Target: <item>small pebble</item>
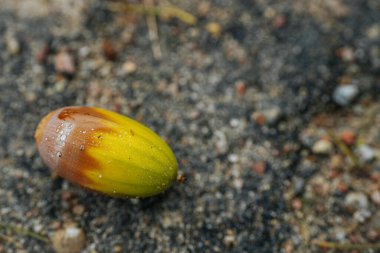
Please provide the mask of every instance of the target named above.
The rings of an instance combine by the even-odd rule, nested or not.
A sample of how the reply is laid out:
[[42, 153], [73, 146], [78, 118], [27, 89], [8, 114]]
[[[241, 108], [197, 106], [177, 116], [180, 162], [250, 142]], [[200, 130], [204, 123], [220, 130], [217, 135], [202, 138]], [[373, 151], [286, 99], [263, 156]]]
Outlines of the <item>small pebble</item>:
[[236, 178], [233, 180], [233, 184], [236, 189], [240, 191], [242, 188], [244, 184], [244, 181], [240, 178]]
[[253, 112], [255, 113], [252, 113], [251, 117], [254, 122], [258, 125], [263, 126], [267, 121], [265, 117], [262, 113], [258, 112]]
[[[329, 195], [330, 193], [330, 183], [328, 180], [321, 176], [315, 176], [310, 182], [311, 185], [313, 189], [314, 194], [319, 195], [317, 196], [325, 197]], [[324, 210], [324, 207], [323, 208]]]
[[206, 1], [201, 1], [198, 6], [198, 15], [201, 16], [206, 16], [209, 12], [211, 7], [211, 3], [210, 3]]
[[84, 46], [80, 48], [79, 51], [79, 55], [82, 57], [86, 57], [90, 55], [91, 51], [90, 47], [86, 46]]
[[380, 211], [378, 211], [373, 215], [372, 216], [369, 223], [369, 228], [375, 231], [380, 234]]
[[350, 85], [343, 85], [339, 86], [334, 90], [333, 95], [333, 99], [335, 103], [342, 106], [346, 106], [350, 105], [353, 101], [358, 95], [359, 94], [359, 90], [357, 86], [353, 84], [348, 84]]
[[53, 221], [50, 225], [49, 223], [49, 228], [54, 230], [58, 230], [61, 226], [61, 222], [59, 221]]
[[380, 172], [378, 171], [373, 171], [370, 176], [371, 180], [372, 181], [376, 183], [380, 181]]
[[367, 209], [369, 205], [368, 199], [366, 195], [367, 194], [365, 194], [361, 192], [352, 192], [348, 194], [347, 193], [345, 200], [345, 205], [349, 207], [358, 210], [363, 209]]
[[70, 76], [75, 74], [76, 70], [73, 57], [72, 56], [67, 50], [63, 49], [55, 55], [54, 59], [54, 63], [55, 69], [58, 73], [67, 75], [71, 75]]
[[365, 209], [361, 209], [357, 211], [356, 211], [353, 216], [355, 220], [356, 220], [361, 223], [363, 223], [366, 219], [370, 217], [371, 215], [370, 211]]
[[20, 51], [20, 44], [19, 42], [14, 35], [10, 34], [9, 34], [5, 36], [5, 41], [7, 49], [7, 52], [11, 55], [17, 55]]
[[261, 175], [265, 173], [266, 166], [265, 162], [261, 161], [262, 162], [258, 162], [252, 165], [252, 171], [257, 174]]
[[64, 228], [59, 230], [54, 233], [52, 240], [52, 245], [55, 252], [60, 253], [80, 253], [85, 246], [85, 235], [83, 230], [79, 228], [74, 224], [67, 224]]
[[378, 205], [380, 205], [380, 191], [378, 190], [376, 190], [371, 193], [371, 198], [372, 202]]
[[300, 198], [296, 198], [292, 200], [292, 206], [293, 210], [300, 210], [302, 207], [302, 200]]
[[356, 134], [352, 131], [348, 130], [343, 131], [340, 135], [340, 139], [347, 145], [350, 146], [354, 144], [356, 140]]
[[167, 215], [163, 217], [161, 222], [163, 227], [163, 228], [167, 229], [167, 228], [175, 226], [174, 225], [174, 220], [169, 216]]
[[39, 64], [43, 64], [47, 62], [46, 61], [51, 50], [50, 45], [47, 41], [41, 49], [40, 48], [36, 55], [36, 59]]
[[223, 239], [223, 242], [226, 246], [231, 247], [235, 244], [236, 236], [234, 231], [229, 229], [226, 232], [226, 234]]
[[237, 163], [239, 159], [238, 155], [234, 154], [230, 154], [229, 156], [228, 154], [228, 161], [232, 163]]
[[333, 145], [332, 144], [329, 140], [321, 139], [314, 143], [314, 146], [313, 144], [312, 149], [313, 153], [321, 155], [326, 155], [330, 153], [333, 149]]
[[336, 53], [338, 54], [336, 55], [344, 61], [347, 62], [352, 62], [355, 58], [355, 54], [353, 48], [349, 47], [342, 47], [338, 49]]
[[372, 229], [368, 229], [367, 234], [368, 239], [372, 241], [379, 241], [380, 237], [380, 233], [379, 233], [376, 231]]
[[345, 240], [347, 233], [347, 231], [343, 228], [339, 227], [335, 229], [334, 228], [335, 238], [336, 240], [341, 241]]
[[294, 184], [293, 182], [294, 194], [297, 195], [302, 195], [304, 193], [305, 187], [305, 179], [301, 177], [294, 177]]
[[273, 18], [272, 23], [273, 27], [274, 27], [278, 29], [283, 28], [286, 24], [287, 20], [285, 16], [283, 15], [279, 15]]
[[138, 205], [140, 202], [141, 201], [137, 198], [134, 198], [130, 199], [130, 202], [134, 205]]
[[30, 103], [36, 101], [37, 97], [37, 95], [34, 91], [30, 90], [26, 90], [28, 91], [25, 91], [24, 96], [25, 100]]
[[362, 145], [360, 145], [356, 150], [356, 152], [359, 157], [359, 159], [363, 162], [367, 163], [373, 161], [375, 158], [375, 153], [373, 149], [369, 146], [364, 144]]
[[366, 34], [368, 38], [373, 39], [378, 39], [380, 36], [380, 25], [377, 23], [375, 23], [369, 27], [366, 31]]
[[103, 52], [104, 55], [107, 60], [114, 61], [117, 59], [118, 55], [118, 53], [115, 48], [112, 42], [113, 41], [108, 40], [104, 40], [102, 44], [102, 48]]
[[82, 205], [78, 204], [74, 206], [72, 211], [74, 211], [72, 212], [78, 216], [82, 215], [84, 213], [85, 209], [86, 208]]
[[136, 72], [137, 71], [137, 67], [136, 63], [135, 63], [131, 61], [126, 61], [123, 65], [122, 67], [123, 71], [127, 74], [132, 74]]
[[237, 95], [242, 96], [246, 93], [247, 88], [246, 83], [242, 81], [239, 81], [235, 83], [235, 91]]
[[344, 182], [339, 182], [338, 186], [337, 184], [337, 189], [342, 193], [346, 193], [348, 190], [349, 189], [347, 184]]
[[229, 123], [230, 123], [230, 125], [231, 127], [236, 128], [241, 124], [241, 121], [240, 120], [236, 118], [232, 118]]
[[206, 30], [213, 36], [211, 37], [218, 38], [219, 38], [221, 34], [222, 30], [222, 28], [220, 24], [215, 22], [211, 22], [207, 24], [205, 28], [206, 28]]
[[115, 245], [113, 248], [113, 252], [118, 253], [123, 251], [123, 247], [120, 245]]
[[227, 153], [228, 151], [228, 144], [226, 136], [223, 131], [217, 131], [215, 132], [216, 142], [216, 150], [218, 155], [223, 155]]
[[333, 155], [330, 160], [330, 168], [334, 170], [334, 169], [338, 169], [342, 167], [344, 164], [344, 160], [342, 156], [337, 154], [338, 155]]
[[34, 232], [40, 233], [44, 227], [42, 224], [35, 224], [33, 228]]
[[267, 109], [266, 109], [260, 112], [265, 116], [266, 122], [270, 125], [275, 125], [279, 121], [282, 116], [282, 111], [280, 107], [274, 106], [274, 107]]

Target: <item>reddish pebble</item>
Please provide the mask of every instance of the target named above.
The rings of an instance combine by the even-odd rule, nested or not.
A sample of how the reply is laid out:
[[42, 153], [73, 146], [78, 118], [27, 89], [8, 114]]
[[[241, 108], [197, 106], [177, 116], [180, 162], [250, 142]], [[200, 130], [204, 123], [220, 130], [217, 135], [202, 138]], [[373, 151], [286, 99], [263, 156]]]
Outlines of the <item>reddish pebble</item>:
[[74, 214], [78, 215], [79, 216], [83, 214], [85, 210], [85, 207], [82, 205], [78, 204], [74, 206], [72, 210]]
[[74, 61], [72, 56], [67, 50], [63, 49], [61, 51], [56, 54], [54, 59], [55, 69], [58, 73], [71, 76], [74, 75], [76, 70], [75, 67]]
[[276, 16], [273, 20], [272, 23], [274, 27], [278, 29], [284, 27], [286, 23], [286, 17], [282, 15], [278, 15], [280, 16]]
[[330, 179], [334, 179], [340, 176], [341, 176], [341, 172], [337, 170], [330, 170], [330, 172], [328, 174], [328, 178]]
[[296, 198], [292, 200], [292, 206], [293, 210], [300, 210], [302, 207], [302, 203], [301, 199], [297, 198]]
[[292, 150], [290, 146], [286, 144], [286, 145], [283, 146], [282, 151], [287, 154], [291, 152], [291, 150]]
[[355, 56], [353, 49], [349, 47], [342, 47], [338, 49], [337, 48], [336, 53], [337, 57], [343, 60], [344, 61], [349, 62], [354, 60]]
[[240, 96], [244, 95], [246, 92], [246, 86], [245, 82], [241, 81], [237, 82], [235, 85], [235, 89], [236, 93]]
[[360, 241], [357, 235], [355, 234], [348, 234], [348, 238], [351, 243], [359, 243]]
[[113, 44], [110, 40], [104, 40], [102, 46], [103, 53], [107, 60], [114, 61], [117, 59], [118, 54]]
[[252, 114], [252, 118], [256, 124], [257, 124], [261, 126], [265, 124], [266, 124], [267, 121], [265, 116], [262, 114], [258, 112], [256, 112]]
[[255, 171], [255, 173], [260, 175], [264, 174], [266, 167], [266, 166], [265, 162], [261, 161], [261, 162], [256, 163], [252, 165], [252, 169], [254, 173]]
[[376, 171], [374, 172], [372, 172], [370, 176], [370, 177], [373, 182], [375, 182], [375, 183], [380, 181], [380, 172]]
[[42, 49], [36, 54], [36, 59], [39, 64], [44, 64], [46, 62], [48, 55], [50, 52], [50, 47], [49, 43], [46, 43]]
[[348, 191], [348, 187], [346, 183], [342, 182], [341, 182], [337, 185], [337, 189], [342, 193], [346, 193]]
[[186, 181], [186, 177], [183, 175], [179, 175], [177, 178], [177, 182], [181, 183], [185, 183]]
[[371, 199], [375, 204], [380, 205], [380, 192], [379, 190], [375, 190], [375, 191], [371, 193]]
[[52, 221], [54, 222], [50, 223], [48, 227], [53, 230], [56, 230], [60, 228], [61, 226], [61, 222], [59, 221]]
[[367, 233], [367, 237], [372, 241], [376, 241], [380, 239], [380, 233], [377, 231], [373, 229], [369, 229]]
[[349, 130], [346, 130], [341, 133], [340, 138], [346, 145], [350, 146], [354, 144], [356, 140], [356, 134], [353, 132]]
[[61, 195], [62, 200], [66, 201], [72, 198], [72, 193], [70, 191], [66, 191], [66, 190], [62, 192]]

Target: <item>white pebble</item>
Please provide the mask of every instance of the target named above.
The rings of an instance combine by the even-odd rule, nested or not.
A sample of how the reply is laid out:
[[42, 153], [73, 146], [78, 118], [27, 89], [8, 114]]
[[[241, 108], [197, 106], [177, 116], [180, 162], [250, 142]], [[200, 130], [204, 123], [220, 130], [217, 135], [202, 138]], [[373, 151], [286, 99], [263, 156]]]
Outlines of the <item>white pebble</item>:
[[367, 209], [369, 205], [369, 202], [367, 197], [364, 193], [360, 192], [352, 192], [348, 194], [347, 195], [345, 199], [345, 204], [349, 207], [354, 208], [358, 210], [363, 209]]
[[333, 99], [337, 104], [342, 106], [346, 106], [350, 105], [352, 101], [356, 98], [359, 92], [359, 90], [357, 86], [352, 84], [348, 84], [350, 85], [345, 85], [339, 86], [334, 90], [333, 95]]
[[237, 163], [239, 159], [238, 155], [234, 154], [230, 154], [229, 156], [228, 154], [228, 161], [232, 163]]
[[364, 144], [362, 145], [360, 145], [356, 150], [356, 152], [362, 162], [370, 162], [375, 159], [375, 154], [374, 150], [369, 146]]
[[324, 155], [328, 154], [332, 151], [333, 147], [333, 146], [331, 142], [327, 140], [321, 139], [314, 143], [314, 145], [312, 147], [312, 151], [316, 154]]

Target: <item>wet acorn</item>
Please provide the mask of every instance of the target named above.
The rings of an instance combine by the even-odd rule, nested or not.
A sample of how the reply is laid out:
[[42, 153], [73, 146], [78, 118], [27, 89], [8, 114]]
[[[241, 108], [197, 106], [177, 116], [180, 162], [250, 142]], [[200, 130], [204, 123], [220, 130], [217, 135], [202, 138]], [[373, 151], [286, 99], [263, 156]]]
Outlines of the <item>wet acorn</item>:
[[51, 112], [42, 119], [35, 132], [35, 138], [38, 150], [43, 161], [54, 173], [72, 182], [97, 192], [116, 197], [146, 197], [158, 194], [166, 190], [177, 178], [177, 160], [169, 147], [159, 136], [149, 129], [136, 121], [114, 112], [99, 108], [89, 107], [64, 107]]

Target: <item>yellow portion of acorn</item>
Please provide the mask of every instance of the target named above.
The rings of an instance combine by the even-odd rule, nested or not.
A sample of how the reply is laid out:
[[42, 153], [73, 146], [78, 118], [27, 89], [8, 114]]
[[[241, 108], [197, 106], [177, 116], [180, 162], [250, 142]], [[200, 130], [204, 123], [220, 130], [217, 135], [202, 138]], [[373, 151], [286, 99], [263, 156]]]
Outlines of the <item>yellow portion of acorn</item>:
[[99, 146], [90, 148], [86, 151], [88, 155], [96, 159], [101, 165], [102, 170], [94, 172], [90, 170], [86, 170], [86, 175], [97, 183], [90, 187], [98, 191], [111, 195], [127, 195], [140, 197], [154, 195], [158, 194], [168, 188], [177, 177], [177, 162], [172, 152], [167, 144], [156, 134], [141, 124], [122, 115], [101, 109], [96, 108], [96, 110], [108, 116], [108, 120], [102, 123], [112, 130], [111, 132], [94, 131], [92, 134], [99, 140]]
[[35, 136], [38, 149], [43, 160], [55, 173], [75, 183], [98, 192], [113, 196], [148, 197], [164, 192], [176, 179], [178, 166], [175, 156], [167, 144], [155, 133], [143, 125], [122, 115], [104, 109], [89, 107], [65, 107], [49, 113], [41, 122], [37, 128]]

